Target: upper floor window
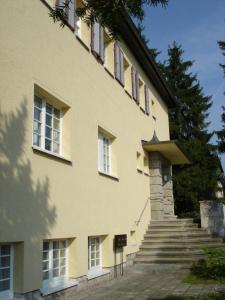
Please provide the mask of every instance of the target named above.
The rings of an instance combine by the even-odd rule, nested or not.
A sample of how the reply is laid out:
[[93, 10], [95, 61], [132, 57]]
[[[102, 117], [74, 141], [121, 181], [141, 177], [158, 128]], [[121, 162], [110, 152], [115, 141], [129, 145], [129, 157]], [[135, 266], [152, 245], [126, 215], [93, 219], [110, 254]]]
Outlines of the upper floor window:
[[70, 27], [74, 30], [75, 28], [75, 1], [77, 0], [56, 0], [56, 8], [63, 11], [63, 17], [67, 22]]
[[34, 100], [33, 125], [33, 145], [53, 153], [60, 154], [61, 142], [61, 111], [43, 99], [35, 95]]
[[12, 272], [12, 246], [9, 244], [4, 244], [0, 245], [0, 299], [8, 299], [9, 295], [11, 294], [12, 286], [12, 277], [13, 279]]
[[110, 138], [106, 136], [101, 133], [99, 133], [98, 138], [98, 154], [99, 158], [98, 159], [99, 171], [100, 171], [107, 174], [111, 174], [111, 142]]
[[56, 240], [52, 241], [44, 241], [43, 245], [43, 249], [42, 270], [42, 276], [43, 280], [50, 280], [59, 279], [66, 276], [67, 274], [67, 259], [68, 261], [67, 254], [67, 241], [65, 240]]
[[123, 53], [121, 49], [117, 43], [115, 43], [114, 53], [115, 65], [115, 76], [118, 81], [124, 86], [124, 57]]
[[132, 87], [132, 96], [134, 100], [138, 103], [139, 103], [139, 76], [137, 71], [133, 66], [131, 70]]
[[103, 62], [104, 62], [104, 30], [102, 26], [97, 22], [93, 22], [91, 28], [91, 48], [93, 53]]

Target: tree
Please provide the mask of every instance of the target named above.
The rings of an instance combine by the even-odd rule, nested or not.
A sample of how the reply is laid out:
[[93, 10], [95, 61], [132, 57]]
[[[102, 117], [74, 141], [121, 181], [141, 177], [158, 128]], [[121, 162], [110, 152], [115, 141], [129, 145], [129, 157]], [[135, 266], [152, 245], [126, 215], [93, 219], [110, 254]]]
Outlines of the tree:
[[[218, 142], [218, 146], [219, 150], [221, 153], [225, 153], [225, 107], [223, 106], [222, 105], [222, 109], [223, 111], [221, 117], [222, 125], [222, 129], [219, 131], [217, 131]], [[225, 42], [223, 41], [219, 41], [218, 44], [220, 48], [222, 51], [223, 56], [225, 56]], [[224, 74], [224, 78], [225, 76], [225, 64], [220, 64], [220, 66], [222, 67]], [[225, 92], [224, 93], [225, 95]]]
[[207, 121], [208, 111], [212, 104], [211, 97], [205, 96], [196, 75], [194, 75], [188, 70], [193, 66], [193, 61], [183, 59], [183, 51], [181, 47], [174, 42], [168, 49], [168, 58], [164, 66], [161, 63], [161, 69], [176, 99], [177, 104], [175, 108], [170, 111], [170, 121], [171, 139], [177, 139], [192, 159], [193, 164], [189, 166], [177, 166], [173, 168], [174, 186], [175, 206], [177, 214], [198, 212], [199, 208], [199, 200], [210, 200], [214, 198], [217, 185], [217, 177], [218, 159], [216, 151], [216, 147], [210, 144], [210, 140], [213, 134], [208, 132], [208, 127], [209, 123]]
[[[117, 37], [119, 30], [119, 22], [122, 17], [123, 12], [131, 17], [136, 19], [141, 22], [144, 17], [144, 5], [154, 6], [161, 5], [164, 7], [167, 5], [169, 0], [85, 0], [82, 5], [76, 9], [76, 15], [82, 19], [89, 25], [94, 21], [100, 22], [102, 26], [108, 28], [113, 37]], [[62, 26], [65, 24], [66, 18], [66, 12], [69, 7], [69, 3], [74, 0], [66, 0], [60, 5], [56, 5], [50, 14], [54, 21], [60, 21]]]

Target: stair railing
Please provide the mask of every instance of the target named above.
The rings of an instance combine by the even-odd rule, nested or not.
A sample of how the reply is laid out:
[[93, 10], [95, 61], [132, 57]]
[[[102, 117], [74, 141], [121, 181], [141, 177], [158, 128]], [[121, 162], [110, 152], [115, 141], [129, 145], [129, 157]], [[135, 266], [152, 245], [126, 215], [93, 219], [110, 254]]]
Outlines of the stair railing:
[[149, 201], [149, 205], [150, 203], [150, 197], [148, 197], [143, 208], [139, 218], [137, 221], [135, 221], [136, 226], [138, 226], [140, 222], [145, 211]]

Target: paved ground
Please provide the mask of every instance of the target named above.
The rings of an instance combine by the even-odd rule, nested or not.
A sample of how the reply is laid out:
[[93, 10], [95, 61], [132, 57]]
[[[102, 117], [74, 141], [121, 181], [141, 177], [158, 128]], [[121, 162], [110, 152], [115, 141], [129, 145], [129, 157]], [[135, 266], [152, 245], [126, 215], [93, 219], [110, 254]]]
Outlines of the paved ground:
[[202, 284], [194, 285], [182, 283], [183, 280], [189, 272], [189, 270], [170, 266], [139, 265], [135, 265], [127, 269], [123, 277], [102, 284], [94, 289], [81, 292], [76, 296], [75, 300], [144, 300], [151, 300], [162, 299], [170, 295], [178, 296], [183, 295], [196, 295], [219, 292], [225, 292], [225, 285], [206, 285]]

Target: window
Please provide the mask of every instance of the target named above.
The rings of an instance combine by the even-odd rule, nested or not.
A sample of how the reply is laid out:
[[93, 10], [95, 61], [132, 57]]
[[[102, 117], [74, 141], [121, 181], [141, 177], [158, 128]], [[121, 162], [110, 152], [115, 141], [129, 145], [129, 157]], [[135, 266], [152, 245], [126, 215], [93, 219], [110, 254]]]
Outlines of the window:
[[115, 67], [115, 76], [118, 81], [124, 86], [124, 56], [122, 51], [118, 44], [119, 43], [115, 43], [114, 47], [114, 51]]
[[99, 133], [98, 138], [98, 149], [99, 161], [98, 159], [99, 165], [99, 171], [100, 171], [107, 174], [111, 174], [111, 142], [110, 138], [107, 137], [101, 133]]
[[12, 287], [12, 246], [9, 244], [3, 244], [5, 245], [0, 245], [0, 298], [5, 299], [11, 293]]
[[63, 17], [74, 31], [75, 25], [75, 0], [57, 0], [56, 3], [56, 8], [59, 10], [63, 10]]
[[91, 28], [91, 49], [94, 54], [103, 62], [104, 62], [104, 31], [102, 26], [97, 22], [93, 22]]
[[88, 241], [89, 255], [88, 254], [89, 262], [89, 270], [92, 270], [101, 268], [101, 252], [100, 237], [89, 237]]
[[145, 111], [148, 116], [150, 112], [149, 95], [149, 91], [146, 85], [145, 86]]
[[61, 150], [60, 151], [61, 145], [61, 111], [57, 108], [47, 102], [43, 99], [35, 95], [34, 102], [33, 125], [33, 145], [41, 148], [53, 153], [60, 154]]
[[132, 86], [132, 95], [133, 99], [137, 102], [138, 105], [139, 103], [139, 77], [138, 73], [134, 67], [133, 66], [131, 70]]
[[43, 255], [42, 276], [43, 280], [52, 280], [61, 278], [66, 276], [67, 274], [67, 241], [65, 240], [57, 240], [53, 241], [44, 241], [43, 246]]

